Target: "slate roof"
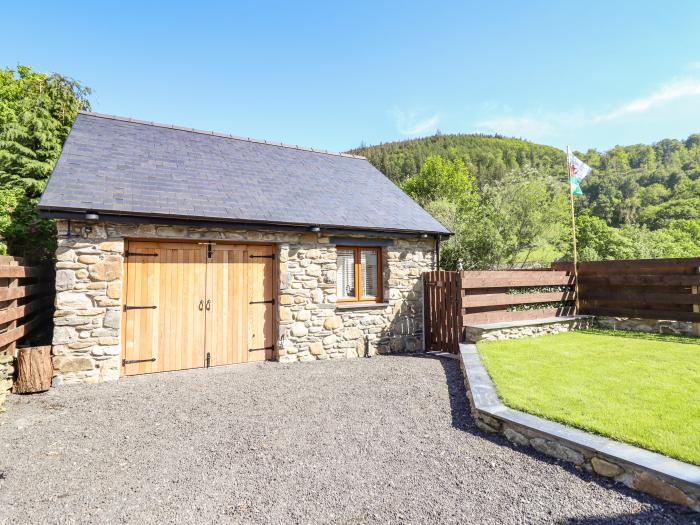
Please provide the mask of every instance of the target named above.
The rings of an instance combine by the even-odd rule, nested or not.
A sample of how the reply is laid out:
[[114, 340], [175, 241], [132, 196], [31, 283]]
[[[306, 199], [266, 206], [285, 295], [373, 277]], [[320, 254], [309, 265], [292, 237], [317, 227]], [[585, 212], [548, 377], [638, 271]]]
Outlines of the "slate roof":
[[112, 116], [81, 112], [77, 117], [38, 206], [46, 216], [52, 212], [89, 211], [107, 214], [239, 222], [259, 222], [293, 225], [313, 225], [341, 228], [438, 233], [450, 233], [444, 227], [362, 157], [328, 152]]

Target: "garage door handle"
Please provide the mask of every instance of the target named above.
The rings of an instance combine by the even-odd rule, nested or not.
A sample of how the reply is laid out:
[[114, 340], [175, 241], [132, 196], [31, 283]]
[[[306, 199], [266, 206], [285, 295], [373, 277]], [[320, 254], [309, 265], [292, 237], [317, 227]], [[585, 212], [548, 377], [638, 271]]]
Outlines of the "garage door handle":
[[130, 310], [149, 309], [155, 309], [158, 307], [154, 305], [148, 306], [140, 306], [124, 305], [123, 309], [125, 312]]
[[202, 298], [199, 303], [199, 309], [200, 311], [203, 310], [204, 306], [204, 301]]
[[206, 310], [208, 310], [208, 312], [211, 308], [211, 301], [209, 298], [206, 302]]
[[155, 362], [157, 358], [153, 357], [155, 358], [143, 359], [139, 359], [131, 360], [123, 359], [122, 361], [122, 365], [125, 366], [129, 364], [132, 364], [146, 362]]

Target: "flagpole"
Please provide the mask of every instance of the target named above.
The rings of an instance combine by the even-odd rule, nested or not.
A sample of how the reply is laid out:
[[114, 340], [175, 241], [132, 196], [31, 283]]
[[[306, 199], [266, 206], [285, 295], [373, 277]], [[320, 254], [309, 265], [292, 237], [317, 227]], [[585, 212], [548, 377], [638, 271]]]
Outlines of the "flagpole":
[[571, 176], [571, 167], [569, 162], [568, 147], [567, 149], [567, 156], [566, 160], [567, 174], [567, 179], [569, 190], [571, 212], [572, 226], [573, 252], [573, 263], [575, 283], [574, 282], [575, 302], [575, 313], [578, 314], [579, 310], [578, 278], [578, 268], [576, 234], [576, 225], [573, 190], [570, 178]]

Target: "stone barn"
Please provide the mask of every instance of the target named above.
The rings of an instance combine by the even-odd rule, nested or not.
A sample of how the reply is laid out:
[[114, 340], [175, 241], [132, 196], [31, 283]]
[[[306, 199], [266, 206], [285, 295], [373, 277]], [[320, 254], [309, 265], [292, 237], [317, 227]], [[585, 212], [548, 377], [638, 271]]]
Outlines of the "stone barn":
[[362, 157], [92, 113], [79, 113], [39, 204], [43, 217], [58, 219], [58, 247], [56, 255], [56, 300], [53, 357], [56, 383], [95, 382], [131, 375], [266, 360], [286, 362], [355, 357], [368, 354], [422, 350], [423, 318], [421, 273], [436, 268], [439, 240], [450, 233]]

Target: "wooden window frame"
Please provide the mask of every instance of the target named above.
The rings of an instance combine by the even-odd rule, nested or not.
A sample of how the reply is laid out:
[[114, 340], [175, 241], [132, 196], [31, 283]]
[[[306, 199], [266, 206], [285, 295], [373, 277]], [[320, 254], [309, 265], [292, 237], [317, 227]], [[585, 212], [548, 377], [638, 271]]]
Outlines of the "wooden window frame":
[[[374, 246], [336, 246], [337, 251], [352, 251], [354, 255], [355, 298], [342, 298], [338, 297], [337, 303], [355, 303], [359, 304], [366, 303], [379, 303], [383, 302], [383, 279], [382, 281], [383, 267], [382, 248]], [[377, 257], [377, 293], [376, 297], [361, 297], [361, 278], [362, 274], [361, 267], [361, 251], [372, 251], [376, 253]]]

